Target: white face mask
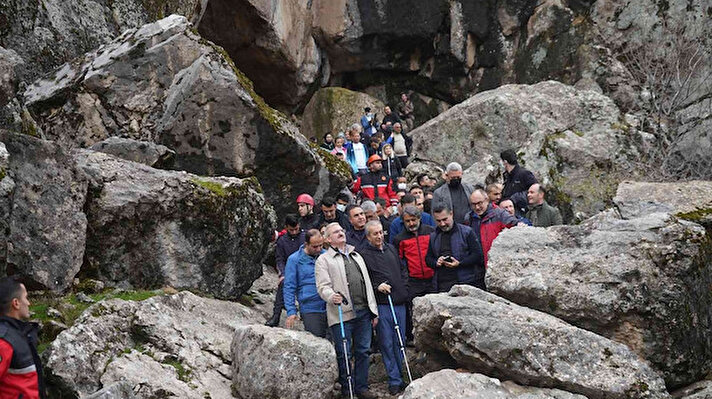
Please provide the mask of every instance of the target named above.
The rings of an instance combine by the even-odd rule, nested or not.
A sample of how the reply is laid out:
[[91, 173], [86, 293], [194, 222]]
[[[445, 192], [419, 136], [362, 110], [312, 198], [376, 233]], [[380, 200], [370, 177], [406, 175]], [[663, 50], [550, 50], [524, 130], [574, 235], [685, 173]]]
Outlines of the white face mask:
[[501, 169], [505, 169], [505, 166], [503, 161], [501, 159], [499, 162], [499, 166]]
[[405, 190], [407, 186], [405, 183], [399, 183], [397, 186], [399, 190]]
[[342, 211], [340, 212], [344, 212], [346, 208], [346, 205], [344, 204], [337, 204], [336, 206], [337, 210]]

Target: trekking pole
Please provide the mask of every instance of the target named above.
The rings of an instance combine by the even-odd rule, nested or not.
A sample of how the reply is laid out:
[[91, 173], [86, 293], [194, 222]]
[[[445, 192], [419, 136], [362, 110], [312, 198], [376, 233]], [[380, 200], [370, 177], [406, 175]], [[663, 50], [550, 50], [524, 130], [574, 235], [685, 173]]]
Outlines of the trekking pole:
[[[344, 360], [346, 368], [347, 377], [348, 385], [349, 389], [350, 399], [354, 398], [353, 392], [352, 379], [349, 362], [349, 358], [347, 350], [347, 340], [345, 334], [343, 318], [342, 305], [339, 303], [338, 307], [340, 328], [342, 337], [343, 350]], [[342, 296], [342, 303], [348, 305], [348, 302], [344, 296], [338, 292], [336, 293]]]
[[407, 358], [406, 354], [406, 350], [401, 336], [400, 329], [396, 316], [392, 299], [390, 294], [388, 294], [388, 299], [390, 307], [394, 322], [396, 332], [399, 340], [400, 348], [406, 367], [409, 379], [409, 382], [412, 382], [412, 377]]

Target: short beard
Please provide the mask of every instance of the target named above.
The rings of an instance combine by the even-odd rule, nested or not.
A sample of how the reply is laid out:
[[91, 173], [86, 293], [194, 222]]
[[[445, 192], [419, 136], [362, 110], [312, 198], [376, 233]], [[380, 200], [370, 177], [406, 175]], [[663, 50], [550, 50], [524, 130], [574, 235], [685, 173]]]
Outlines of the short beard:
[[440, 227], [440, 229], [444, 232], [448, 232], [453, 229], [454, 224], [454, 223], [448, 226], [447, 227], [447, 228]]

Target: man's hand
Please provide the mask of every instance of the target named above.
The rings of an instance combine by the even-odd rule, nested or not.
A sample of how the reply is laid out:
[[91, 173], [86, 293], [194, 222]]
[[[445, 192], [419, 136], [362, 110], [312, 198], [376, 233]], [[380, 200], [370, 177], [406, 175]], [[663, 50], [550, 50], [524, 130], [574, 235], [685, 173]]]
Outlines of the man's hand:
[[377, 317], [373, 319], [372, 320], [372, 327], [375, 328], [377, 326], [378, 322], [378, 317]]
[[390, 294], [391, 292], [391, 286], [388, 284], [384, 282], [379, 285], [377, 289], [378, 289], [378, 291], [384, 294]]
[[282, 283], [284, 281], [285, 277], [283, 276], [282, 275], [279, 279], [279, 283]]
[[444, 261], [445, 257], [441, 256], [437, 259], [436, 266], [438, 267], [442, 267], [444, 265]]
[[297, 315], [290, 315], [292, 316], [288, 316], [286, 320], [286, 327], [290, 329], [294, 327], [296, 323], [297, 319]]
[[460, 262], [456, 259], [454, 258], [453, 257], [451, 262], [443, 261], [443, 263], [446, 267], [450, 268], [454, 268], [459, 266]]
[[336, 305], [337, 305], [341, 304], [343, 299], [341, 295], [339, 294], [333, 294], [331, 298], [331, 302]]
[[526, 223], [522, 222], [517, 222], [519, 223], [515, 226], [520, 227], [527, 227], [528, 225]]

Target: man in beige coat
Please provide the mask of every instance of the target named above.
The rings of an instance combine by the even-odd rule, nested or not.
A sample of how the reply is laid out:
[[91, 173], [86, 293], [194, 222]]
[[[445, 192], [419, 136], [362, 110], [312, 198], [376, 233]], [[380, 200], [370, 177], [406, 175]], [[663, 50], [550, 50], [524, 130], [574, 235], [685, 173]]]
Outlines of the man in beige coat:
[[326, 241], [329, 245], [327, 252], [319, 256], [315, 265], [315, 276], [318, 293], [327, 304], [327, 318], [334, 340], [338, 363], [342, 397], [349, 396], [345, 358], [341, 342], [342, 334], [340, 329], [338, 307], [342, 307], [344, 327], [347, 342], [348, 362], [352, 361], [351, 351], [355, 362], [352, 372], [356, 397], [369, 399], [377, 397], [368, 388], [369, 349], [371, 345], [372, 327], [376, 327], [378, 310], [375, 296], [365, 263], [361, 255], [354, 251], [354, 247], [346, 243], [345, 230], [337, 223], [330, 223], [326, 230]]

